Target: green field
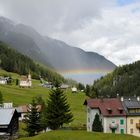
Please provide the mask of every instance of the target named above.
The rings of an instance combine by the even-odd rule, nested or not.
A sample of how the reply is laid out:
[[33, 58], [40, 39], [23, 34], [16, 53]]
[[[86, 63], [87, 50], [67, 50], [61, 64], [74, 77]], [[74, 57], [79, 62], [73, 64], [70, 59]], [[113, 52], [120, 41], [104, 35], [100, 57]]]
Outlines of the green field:
[[53, 132], [49, 132], [38, 135], [34, 137], [28, 138], [22, 138], [18, 140], [140, 140], [139, 138], [127, 135], [124, 135], [110, 134], [95, 133], [83, 131], [51, 131]]
[[[14, 106], [22, 105], [26, 104], [31, 103], [33, 97], [38, 96], [38, 95], [42, 96], [45, 101], [47, 100], [50, 90], [44, 87], [41, 87], [39, 84], [41, 83], [37, 80], [33, 80], [33, 86], [30, 88], [20, 88], [20, 87], [15, 85], [15, 82], [12, 83], [12, 85], [0, 85], [0, 90], [2, 93], [4, 98], [4, 102], [13, 102]], [[70, 90], [66, 90], [65, 92], [67, 96], [68, 101], [70, 105], [72, 112], [74, 116], [74, 121], [70, 124], [68, 125], [75, 127], [79, 127], [83, 126], [86, 122], [86, 113], [85, 108], [83, 105], [83, 103], [86, 97], [84, 93], [82, 93], [72, 94]], [[2, 70], [0, 70], [0, 75], [6, 74], [10, 74], [11, 75], [13, 79], [19, 78], [20, 76], [16, 74], [12, 73], [8, 73]]]

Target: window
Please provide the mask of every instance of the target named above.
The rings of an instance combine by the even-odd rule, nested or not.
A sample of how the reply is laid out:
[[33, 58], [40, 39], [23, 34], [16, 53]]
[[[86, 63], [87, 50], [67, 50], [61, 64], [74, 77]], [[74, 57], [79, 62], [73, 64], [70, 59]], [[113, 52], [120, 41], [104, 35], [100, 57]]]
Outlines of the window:
[[123, 114], [123, 110], [120, 110], [120, 114]]
[[120, 121], [121, 126], [122, 125], [124, 125], [124, 120], [122, 118]]
[[124, 129], [120, 129], [120, 133], [123, 134], [124, 134]]
[[133, 134], [133, 129], [130, 129], [130, 133]]
[[112, 109], [111, 108], [107, 108], [109, 114], [112, 114]]
[[90, 113], [90, 108], [88, 108], [88, 113]]
[[130, 119], [130, 124], [133, 124], [133, 119]]
[[88, 122], [90, 122], [90, 118], [88, 118]]

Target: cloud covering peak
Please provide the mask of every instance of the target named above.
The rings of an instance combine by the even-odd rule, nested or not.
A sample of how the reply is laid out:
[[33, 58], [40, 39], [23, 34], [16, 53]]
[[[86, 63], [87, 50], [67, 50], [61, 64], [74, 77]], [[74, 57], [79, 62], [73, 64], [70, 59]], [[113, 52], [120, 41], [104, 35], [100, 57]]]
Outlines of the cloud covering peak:
[[71, 45], [79, 47], [87, 51], [92, 51], [97, 52], [104, 56], [118, 65], [123, 64], [129, 63], [140, 59], [140, 42], [139, 38], [140, 34], [140, 1], [136, 0], [58, 0], [23, 0], [25, 1], [17, 0], [0, 0], [0, 15], [4, 16], [21, 23], [29, 25], [35, 28], [39, 32], [44, 35], [47, 35], [57, 39], [63, 40]]

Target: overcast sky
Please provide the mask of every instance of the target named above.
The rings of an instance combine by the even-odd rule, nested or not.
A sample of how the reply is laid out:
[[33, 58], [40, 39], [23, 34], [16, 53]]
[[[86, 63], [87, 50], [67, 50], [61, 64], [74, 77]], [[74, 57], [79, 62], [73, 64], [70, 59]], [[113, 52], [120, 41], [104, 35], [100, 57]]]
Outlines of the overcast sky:
[[32, 26], [39, 32], [43, 35], [47, 35], [54, 38], [65, 41], [67, 43], [74, 46], [79, 47], [87, 51], [93, 51], [105, 56], [105, 57], [113, 62], [118, 65], [129, 63], [133, 62], [140, 59], [140, 0], [0, 0], [0, 15], [7, 17], [17, 22]]

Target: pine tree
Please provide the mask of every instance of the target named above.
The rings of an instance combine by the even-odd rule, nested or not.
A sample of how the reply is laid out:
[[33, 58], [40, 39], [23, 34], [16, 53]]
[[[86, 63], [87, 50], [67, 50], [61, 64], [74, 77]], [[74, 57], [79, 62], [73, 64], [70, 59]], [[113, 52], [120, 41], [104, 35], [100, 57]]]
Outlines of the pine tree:
[[3, 103], [3, 96], [0, 90], [0, 105], [4, 104]]
[[91, 90], [89, 85], [87, 83], [85, 90], [86, 95], [89, 96], [90, 92], [90, 90]]
[[93, 122], [92, 129], [92, 131], [99, 132], [103, 132], [103, 130], [102, 121], [100, 119], [98, 114], [96, 112], [95, 118]]
[[38, 111], [37, 110], [37, 106], [36, 108], [37, 104], [36, 105], [35, 100], [32, 100], [32, 102], [28, 109], [28, 112], [26, 116], [25, 117], [26, 129], [24, 129], [28, 132], [29, 136], [33, 136], [41, 130], [40, 123], [40, 115]]
[[47, 126], [46, 123], [46, 105], [42, 97], [43, 96], [38, 95], [40, 96], [37, 96], [34, 98], [37, 105], [41, 105], [40, 119], [40, 126], [42, 130], [45, 130]]
[[47, 114], [46, 109], [47, 109], [45, 105], [40, 115], [40, 120], [41, 128], [42, 130], [46, 130], [47, 126], [47, 116], [46, 118]]
[[68, 103], [67, 104], [67, 100], [65, 94], [58, 88], [54, 89], [56, 90], [52, 90], [49, 96], [49, 98], [47, 102], [46, 113], [46, 123], [47, 127], [49, 127], [51, 129], [55, 130], [63, 126], [64, 123], [69, 123], [73, 120], [73, 116], [71, 112], [70, 111], [70, 107]]

